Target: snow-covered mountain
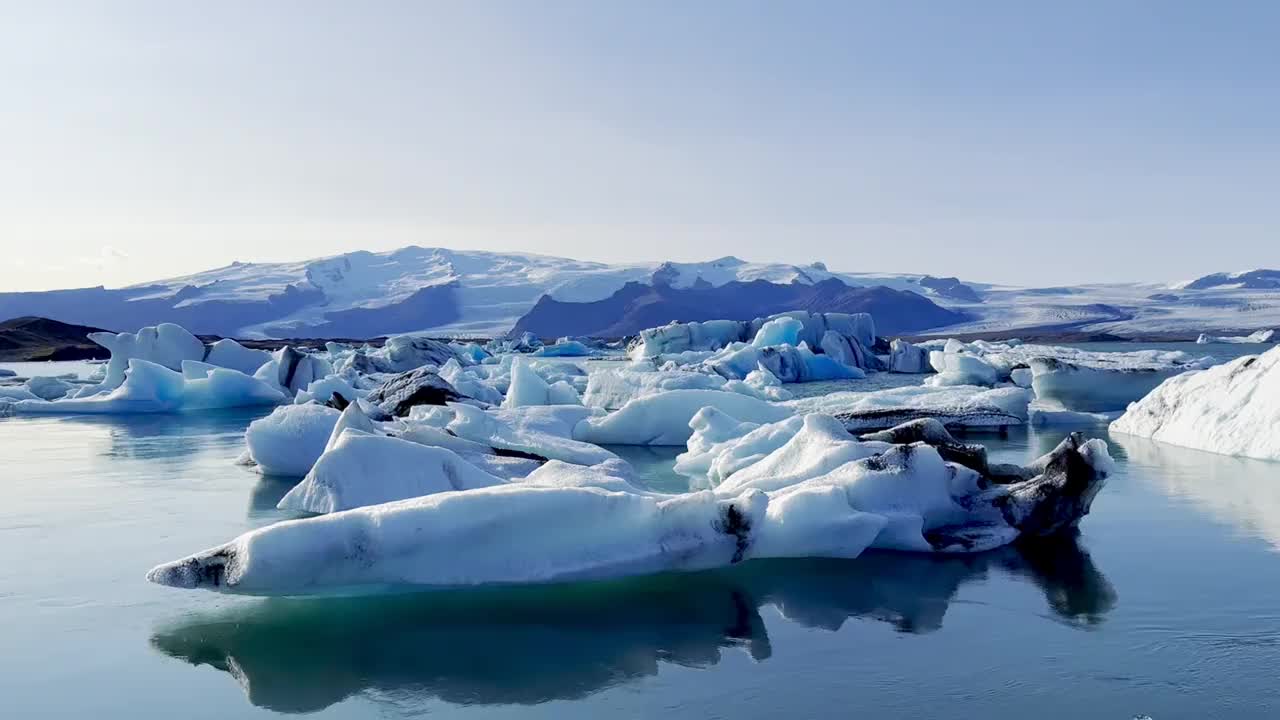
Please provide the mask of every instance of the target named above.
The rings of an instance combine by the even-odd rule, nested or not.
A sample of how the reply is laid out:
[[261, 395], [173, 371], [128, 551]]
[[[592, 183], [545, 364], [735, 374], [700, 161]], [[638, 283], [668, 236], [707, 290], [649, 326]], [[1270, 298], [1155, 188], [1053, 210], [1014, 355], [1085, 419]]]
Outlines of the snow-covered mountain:
[[[176, 322], [202, 333], [251, 337], [364, 337], [415, 331], [462, 336], [498, 336], [514, 328], [538, 306], [538, 314], [524, 323], [555, 335], [558, 313], [576, 318], [564, 330], [631, 328], [629, 323], [687, 319], [692, 302], [702, 315], [723, 308], [757, 311], [773, 302], [806, 305], [804, 309], [871, 308], [886, 320], [885, 332], [997, 333], [1026, 328], [1133, 335], [1247, 330], [1280, 326], [1280, 272], [1266, 270], [1212, 275], [1181, 284], [1123, 284], [1046, 288], [998, 286], [924, 275], [836, 272], [821, 264], [754, 263], [732, 257], [694, 263], [667, 262], [614, 265], [538, 255], [410, 247], [379, 253], [360, 251], [326, 258], [286, 263], [237, 263], [201, 273], [119, 289], [92, 288], [31, 293], [0, 293], [0, 318], [29, 315], [116, 329], [131, 329], [162, 321]], [[607, 323], [591, 321], [593, 314], [616, 314]], [[854, 292], [879, 287], [877, 292]]]

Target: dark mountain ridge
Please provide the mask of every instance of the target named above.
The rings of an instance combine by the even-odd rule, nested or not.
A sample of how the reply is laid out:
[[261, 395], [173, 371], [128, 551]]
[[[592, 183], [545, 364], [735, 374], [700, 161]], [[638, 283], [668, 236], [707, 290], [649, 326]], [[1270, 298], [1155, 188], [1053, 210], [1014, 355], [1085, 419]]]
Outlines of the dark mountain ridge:
[[798, 283], [784, 285], [765, 281], [731, 282], [720, 286], [698, 285], [686, 288], [676, 288], [663, 284], [652, 285], [630, 282], [608, 298], [592, 302], [564, 302], [545, 295], [513, 328], [513, 333], [529, 332], [547, 337], [564, 335], [606, 337], [634, 335], [643, 329], [677, 321], [685, 322], [718, 319], [746, 320], [792, 310], [851, 313], [868, 312], [874, 316], [879, 333], [892, 334], [916, 331], [962, 322], [968, 318], [965, 314], [941, 307], [921, 295], [880, 286], [852, 288], [835, 278], [809, 285]]

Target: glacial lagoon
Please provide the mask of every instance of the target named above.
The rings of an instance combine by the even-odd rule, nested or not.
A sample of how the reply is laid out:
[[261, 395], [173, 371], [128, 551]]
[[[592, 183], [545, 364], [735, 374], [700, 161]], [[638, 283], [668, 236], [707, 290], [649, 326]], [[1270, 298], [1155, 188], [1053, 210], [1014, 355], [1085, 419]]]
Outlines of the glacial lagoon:
[[[223, 718], [305, 713], [334, 718], [419, 716], [454, 718], [748, 717], [1059, 718], [1271, 718], [1280, 701], [1274, 669], [1280, 657], [1280, 465], [1209, 454], [1106, 433], [1106, 426], [1029, 428], [965, 436], [990, 447], [997, 461], [1024, 462], [1047, 451], [1073, 428], [1107, 439], [1119, 466], [1075, 537], [953, 558], [873, 551], [853, 561], [758, 561], [721, 571], [590, 584], [356, 597], [267, 599], [180, 592], [144, 582], [149, 567], [284, 517], [274, 506], [294, 481], [265, 478], [235, 464], [247, 424], [266, 411], [223, 411], [201, 414], [122, 417], [28, 417], [0, 419], [0, 456], [6, 461], [8, 494], [0, 510], [0, 607], [6, 620], [2, 668], [6, 715], [14, 717]], [[668, 471], [675, 450], [635, 448], [621, 452], [659, 490], [675, 490], [683, 479]], [[1222, 358], [1256, 348], [1199, 347]]]

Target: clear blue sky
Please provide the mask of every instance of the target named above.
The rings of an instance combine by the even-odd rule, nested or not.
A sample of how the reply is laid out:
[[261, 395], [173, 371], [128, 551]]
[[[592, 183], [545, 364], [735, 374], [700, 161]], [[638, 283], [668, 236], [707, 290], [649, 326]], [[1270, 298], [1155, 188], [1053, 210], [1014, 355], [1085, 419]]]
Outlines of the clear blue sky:
[[1038, 284], [1119, 280], [1177, 280], [1210, 271], [1280, 265], [1280, 2], [557, 2], [14, 2], [0, 9], [0, 237], [4, 237], [0, 290], [132, 283], [244, 260], [281, 260], [410, 244], [539, 252], [610, 261], [706, 259], [730, 253], [757, 260], [813, 262], [849, 271], [913, 271]]

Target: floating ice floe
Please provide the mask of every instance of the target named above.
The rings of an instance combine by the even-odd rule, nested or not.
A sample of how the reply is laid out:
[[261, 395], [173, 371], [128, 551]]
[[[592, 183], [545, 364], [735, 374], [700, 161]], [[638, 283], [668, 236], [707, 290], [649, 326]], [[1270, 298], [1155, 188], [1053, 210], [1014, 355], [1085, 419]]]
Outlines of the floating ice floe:
[[1128, 403], [1140, 398], [1166, 379], [1180, 373], [1213, 365], [1214, 359], [1209, 357], [1198, 358], [1181, 351], [1148, 350], [1128, 352], [1095, 352], [1060, 346], [983, 342], [964, 343], [948, 339], [939, 349], [935, 340], [924, 345], [933, 348], [929, 362], [939, 374], [926, 382], [935, 386], [962, 385], [980, 385], [991, 386], [1008, 381], [1026, 385], [1025, 373], [1014, 374], [1023, 369], [1031, 370], [1030, 384], [1042, 404], [1057, 409], [1087, 412], [1103, 412], [1123, 409]]
[[[600, 579], [661, 572], [716, 568], [760, 557], [856, 557], [869, 547], [936, 552], [972, 552], [1004, 545], [1020, 535], [1052, 535], [1074, 526], [1086, 513], [1112, 466], [1104, 443], [1071, 436], [1047, 456], [1009, 476], [989, 476], [977, 469], [944, 459], [937, 448], [925, 443], [862, 442], [834, 435], [839, 426], [805, 418], [822, 441], [801, 451], [784, 445], [757, 461], [783, 467], [791, 457], [810, 453], [864, 456], [767, 493], [751, 486], [731, 497], [727, 489], [668, 496], [632, 491], [626, 478], [610, 470], [547, 464], [528, 482], [445, 492], [277, 524], [249, 532], [224, 545], [152, 569], [147, 579], [168, 586], [253, 594], [301, 594], [376, 587], [442, 587]], [[932, 437], [943, 445], [960, 445], [939, 429], [907, 432], [909, 437]]]
[[1212, 336], [1205, 334], [1199, 335], [1196, 341], [1197, 344], [1225, 343], [1230, 344], [1261, 344], [1275, 342], [1277, 338], [1277, 331], [1272, 329], [1263, 329], [1244, 336]]
[[797, 413], [821, 412], [839, 419], [849, 430], [857, 432], [887, 428], [919, 418], [936, 418], [947, 427], [994, 428], [1026, 424], [1033, 393], [1023, 388], [1013, 387], [987, 388], [971, 386], [938, 387], [922, 386], [909, 386], [869, 392], [842, 391], [815, 397], [797, 399], [782, 404]]
[[1259, 355], [1246, 356], [1216, 367], [1184, 374], [1167, 380], [1145, 397], [1129, 406], [1128, 410], [1110, 426], [1112, 432], [1141, 436], [1168, 443], [1222, 454], [1280, 461], [1280, 355], [1280, 347]]
[[288, 398], [271, 384], [237, 371], [189, 360], [181, 362], [182, 372], [177, 372], [150, 361], [132, 357], [128, 362], [122, 383], [111, 390], [87, 396], [78, 394], [53, 400], [35, 399], [20, 400], [8, 405], [8, 411], [19, 414], [127, 414], [184, 412], [280, 404]]

